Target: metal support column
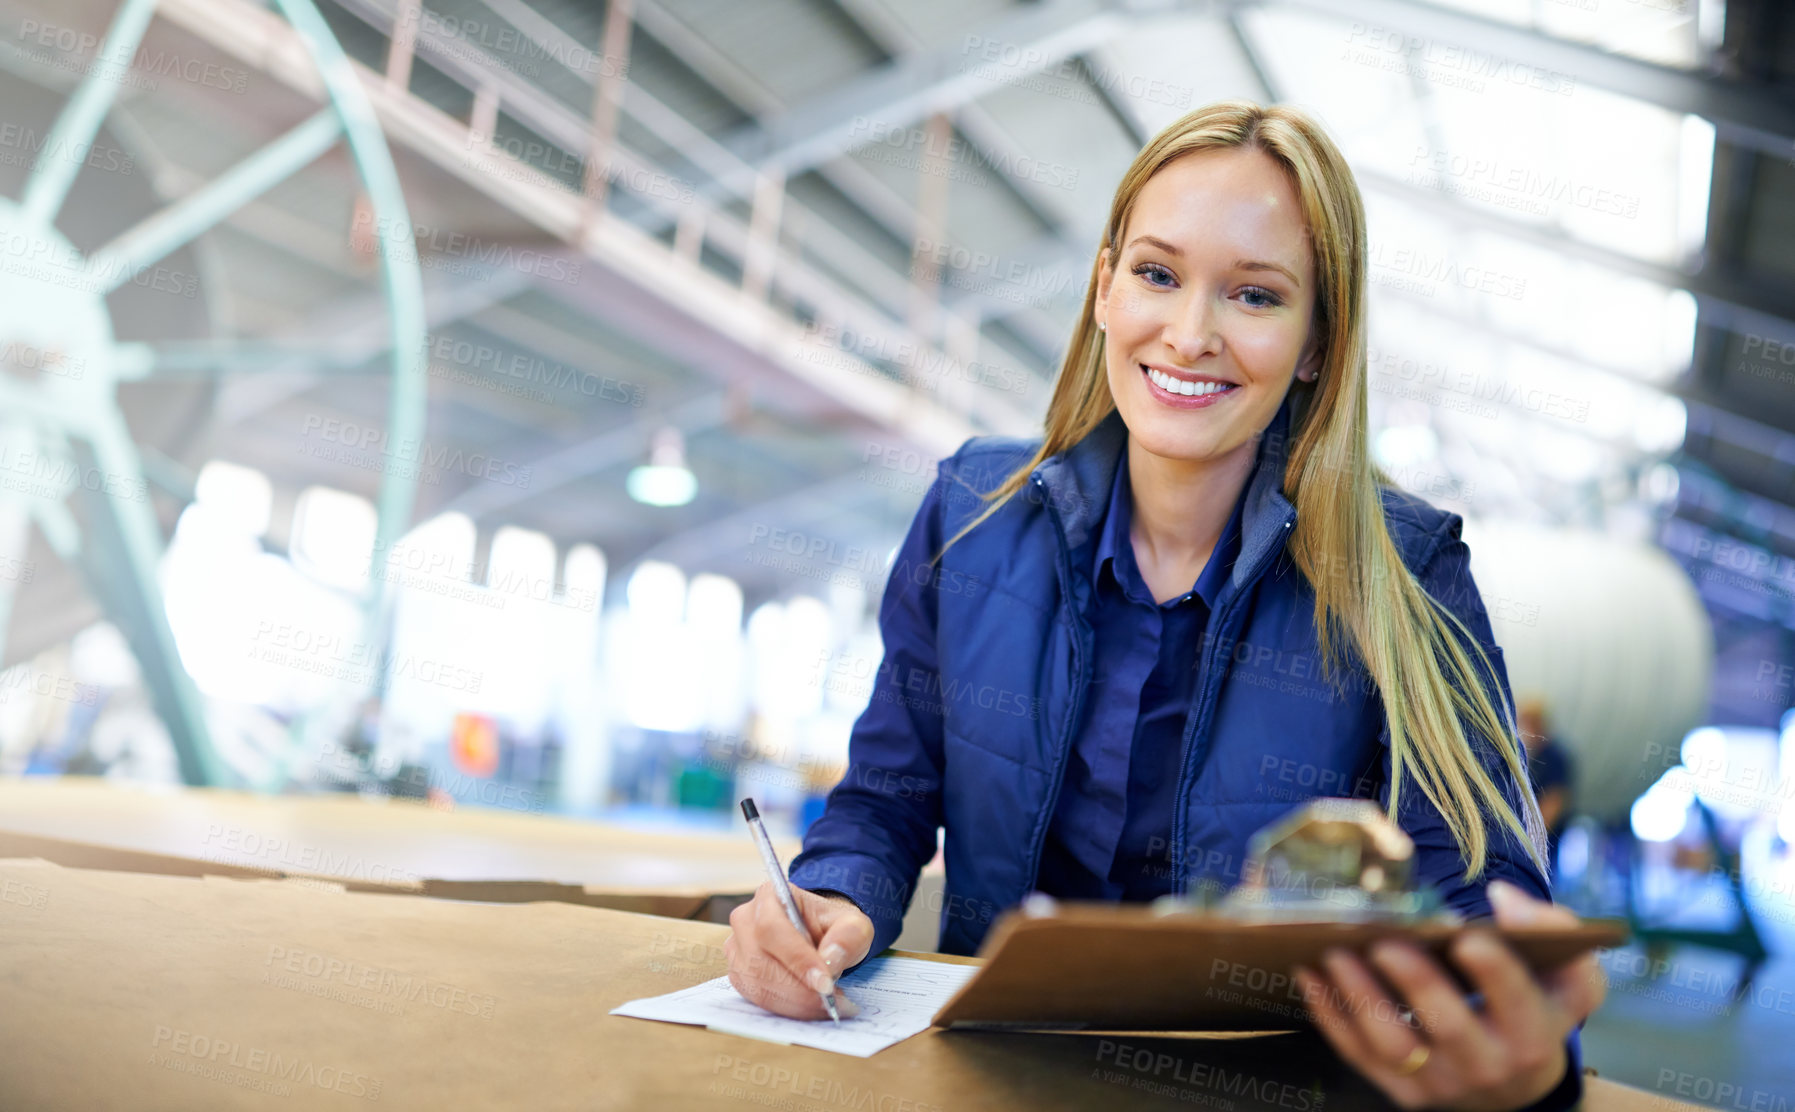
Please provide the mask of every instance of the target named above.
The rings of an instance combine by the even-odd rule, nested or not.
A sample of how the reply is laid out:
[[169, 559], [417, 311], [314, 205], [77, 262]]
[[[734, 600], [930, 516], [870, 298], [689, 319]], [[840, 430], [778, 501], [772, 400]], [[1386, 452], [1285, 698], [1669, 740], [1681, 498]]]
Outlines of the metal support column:
[[612, 152], [616, 139], [619, 112], [626, 84], [633, 19], [633, 0], [610, 0], [600, 55], [604, 59], [595, 88], [590, 135], [583, 184], [586, 201], [581, 230], [582, 241], [605, 210]]

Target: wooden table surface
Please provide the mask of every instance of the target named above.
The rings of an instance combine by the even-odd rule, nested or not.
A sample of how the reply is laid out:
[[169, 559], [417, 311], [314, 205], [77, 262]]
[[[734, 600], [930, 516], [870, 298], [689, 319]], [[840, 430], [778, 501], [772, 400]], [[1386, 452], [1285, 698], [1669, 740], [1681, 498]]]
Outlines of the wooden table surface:
[[[296, 881], [179, 877], [68, 868], [37, 861], [3, 860], [0, 868], [0, 1107], [40, 1109], [201, 1109], [400, 1108], [872, 1110], [1210, 1108], [1331, 1112], [1384, 1106], [1311, 1035], [1221, 1039], [929, 1031], [865, 1059], [606, 1014], [621, 1002], [689, 986], [723, 972], [725, 927], [552, 902], [500, 905], [334, 890]], [[1688, 1107], [1604, 1082], [1590, 1083], [1591, 1112]]]

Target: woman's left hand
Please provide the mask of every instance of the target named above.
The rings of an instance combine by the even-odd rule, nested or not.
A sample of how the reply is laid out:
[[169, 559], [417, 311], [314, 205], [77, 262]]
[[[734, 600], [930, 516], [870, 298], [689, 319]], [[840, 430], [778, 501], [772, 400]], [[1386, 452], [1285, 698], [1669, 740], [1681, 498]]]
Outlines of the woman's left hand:
[[[1411, 944], [1386, 941], [1370, 948], [1371, 966], [1343, 950], [1329, 953], [1318, 972], [1300, 968], [1295, 972], [1306, 1003], [1325, 1037], [1345, 1060], [1402, 1108], [1500, 1112], [1524, 1108], [1550, 1093], [1568, 1069], [1566, 1042], [1568, 1034], [1601, 1004], [1607, 983], [1593, 953], [1536, 978], [1495, 932], [1471, 930], [1453, 942], [1448, 955], [1484, 999], [1475, 1010], [1451, 977], [1431, 958]], [[1487, 888], [1497, 923], [1502, 926], [1574, 926], [1579, 921], [1571, 911], [1530, 897], [1514, 885], [1494, 880]], [[1400, 997], [1392, 1001], [1372, 967]]]

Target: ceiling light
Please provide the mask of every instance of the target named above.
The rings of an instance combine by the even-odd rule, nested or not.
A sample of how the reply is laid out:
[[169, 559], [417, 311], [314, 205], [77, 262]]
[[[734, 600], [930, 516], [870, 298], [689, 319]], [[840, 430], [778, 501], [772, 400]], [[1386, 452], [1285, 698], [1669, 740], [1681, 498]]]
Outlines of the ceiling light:
[[697, 492], [697, 479], [685, 463], [682, 436], [677, 428], [667, 425], [654, 434], [648, 463], [631, 469], [626, 481], [626, 488], [631, 497], [641, 503], [657, 506], [677, 506], [689, 503]]

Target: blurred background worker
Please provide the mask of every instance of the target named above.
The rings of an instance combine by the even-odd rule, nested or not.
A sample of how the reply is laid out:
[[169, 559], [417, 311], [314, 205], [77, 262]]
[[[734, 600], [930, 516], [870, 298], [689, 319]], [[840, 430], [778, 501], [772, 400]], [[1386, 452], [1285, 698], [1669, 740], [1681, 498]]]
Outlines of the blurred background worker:
[[1517, 713], [1517, 726], [1527, 750], [1529, 773], [1542, 816], [1546, 825], [1549, 848], [1548, 860], [1556, 861], [1559, 838], [1569, 817], [1571, 805], [1572, 759], [1563, 745], [1550, 736], [1544, 700], [1536, 698], [1524, 700]]

